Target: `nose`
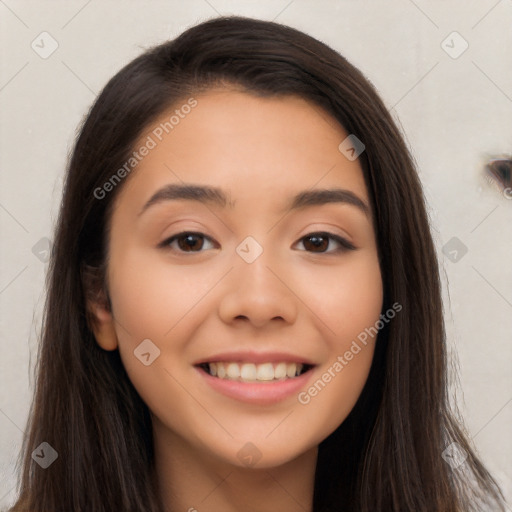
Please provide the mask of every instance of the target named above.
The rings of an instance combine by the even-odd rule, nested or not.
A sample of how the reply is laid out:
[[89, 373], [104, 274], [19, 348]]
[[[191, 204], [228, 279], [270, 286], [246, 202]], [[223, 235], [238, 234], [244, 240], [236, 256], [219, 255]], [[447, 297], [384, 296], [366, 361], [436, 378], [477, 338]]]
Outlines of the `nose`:
[[267, 324], [293, 324], [296, 319], [298, 307], [298, 300], [287, 281], [285, 273], [279, 270], [279, 266], [268, 261], [264, 253], [252, 263], [247, 263], [242, 260], [235, 262], [235, 267], [226, 277], [219, 306], [219, 316], [227, 324], [248, 323], [258, 328], [262, 328]]

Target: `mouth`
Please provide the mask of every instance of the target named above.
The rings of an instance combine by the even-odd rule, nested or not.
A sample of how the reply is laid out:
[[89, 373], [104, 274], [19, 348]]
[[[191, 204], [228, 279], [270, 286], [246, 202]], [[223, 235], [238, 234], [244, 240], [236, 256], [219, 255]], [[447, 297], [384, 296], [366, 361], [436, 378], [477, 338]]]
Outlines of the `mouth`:
[[223, 380], [227, 380], [245, 383], [272, 383], [295, 379], [312, 370], [314, 366], [310, 364], [283, 361], [281, 362], [266, 362], [259, 364], [246, 362], [220, 361], [208, 362], [198, 364], [197, 367], [212, 377]]

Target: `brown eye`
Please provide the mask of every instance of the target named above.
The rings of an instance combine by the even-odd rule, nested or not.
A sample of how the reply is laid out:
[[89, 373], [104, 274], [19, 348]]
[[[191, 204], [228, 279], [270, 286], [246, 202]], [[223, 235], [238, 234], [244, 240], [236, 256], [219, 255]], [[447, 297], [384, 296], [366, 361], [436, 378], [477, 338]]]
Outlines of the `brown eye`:
[[315, 252], [325, 252], [329, 245], [329, 237], [322, 235], [310, 235], [304, 238], [304, 247], [308, 250], [312, 250]]
[[[301, 239], [306, 251], [320, 253], [330, 253], [356, 249], [355, 246], [343, 238], [330, 233], [320, 232], [318, 233], [312, 233], [306, 236]], [[334, 241], [334, 245], [338, 244], [338, 247], [330, 250], [326, 250], [331, 246], [331, 241]]]
[[181, 236], [177, 238], [179, 249], [186, 251], [192, 251], [199, 250], [202, 248], [204, 241], [201, 237], [195, 234], [186, 234], [188, 235]]
[[173, 236], [160, 244], [161, 247], [173, 249], [179, 252], [201, 252], [204, 247], [205, 241], [206, 240], [212, 243], [210, 238], [200, 233], [188, 232], [184, 232]]

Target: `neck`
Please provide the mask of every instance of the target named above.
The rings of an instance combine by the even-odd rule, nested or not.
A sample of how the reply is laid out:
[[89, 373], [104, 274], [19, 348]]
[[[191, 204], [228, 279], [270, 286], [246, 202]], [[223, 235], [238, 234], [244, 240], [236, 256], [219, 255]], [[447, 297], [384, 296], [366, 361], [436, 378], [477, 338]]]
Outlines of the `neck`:
[[193, 447], [161, 425], [154, 427], [155, 470], [160, 496], [166, 512], [239, 512], [272, 512], [284, 510], [288, 512], [312, 512], [312, 507], [315, 471], [317, 456], [317, 447], [278, 467], [264, 468], [248, 468], [234, 465], [203, 452]]

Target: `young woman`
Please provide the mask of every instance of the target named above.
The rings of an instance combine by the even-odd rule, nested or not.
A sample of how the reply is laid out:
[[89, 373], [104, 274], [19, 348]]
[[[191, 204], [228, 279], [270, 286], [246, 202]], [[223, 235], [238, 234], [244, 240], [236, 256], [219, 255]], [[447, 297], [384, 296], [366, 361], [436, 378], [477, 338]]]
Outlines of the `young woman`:
[[274, 23], [234, 17], [210, 20], [141, 55], [110, 80], [87, 116], [71, 156], [49, 272], [48, 292], [35, 395], [24, 446], [19, 498], [12, 511], [222, 511], [465, 512], [473, 510], [505, 510], [501, 492], [475, 453], [449, 408], [445, 339], [438, 269], [420, 182], [403, 139], [381, 100], [363, 75], [335, 51], [299, 31]]

